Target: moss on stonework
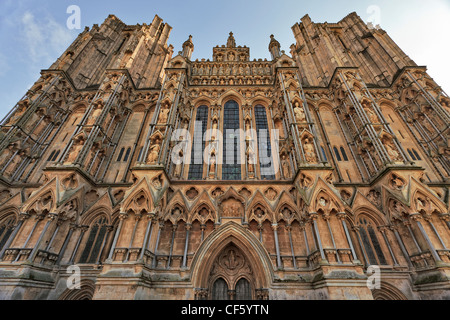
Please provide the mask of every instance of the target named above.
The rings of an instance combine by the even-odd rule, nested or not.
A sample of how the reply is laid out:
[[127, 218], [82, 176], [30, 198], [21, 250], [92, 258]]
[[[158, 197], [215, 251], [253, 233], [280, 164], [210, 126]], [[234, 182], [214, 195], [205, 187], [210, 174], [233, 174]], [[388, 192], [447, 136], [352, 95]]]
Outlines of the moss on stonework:
[[445, 282], [450, 280], [443, 274], [441, 273], [432, 273], [434, 274], [430, 274], [422, 275], [417, 277], [414, 283], [416, 285], [420, 285], [434, 283]]

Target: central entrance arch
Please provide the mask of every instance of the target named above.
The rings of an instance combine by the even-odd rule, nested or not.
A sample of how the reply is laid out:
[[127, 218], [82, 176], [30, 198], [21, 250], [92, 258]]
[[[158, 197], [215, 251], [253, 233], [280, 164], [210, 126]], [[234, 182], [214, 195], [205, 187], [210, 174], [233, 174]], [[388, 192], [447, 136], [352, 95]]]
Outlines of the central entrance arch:
[[245, 255], [231, 242], [216, 259], [212, 267], [210, 275], [209, 286], [210, 290], [209, 294], [209, 298], [213, 300], [255, 300], [255, 287], [254, 274], [250, 265]]
[[199, 300], [268, 300], [268, 288], [273, 281], [274, 276], [272, 263], [266, 250], [255, 236], [238, 223], [229, 222], [216, 230], [202, 243], [191, 264], [191, 277], [195, 292], [195, 298]]

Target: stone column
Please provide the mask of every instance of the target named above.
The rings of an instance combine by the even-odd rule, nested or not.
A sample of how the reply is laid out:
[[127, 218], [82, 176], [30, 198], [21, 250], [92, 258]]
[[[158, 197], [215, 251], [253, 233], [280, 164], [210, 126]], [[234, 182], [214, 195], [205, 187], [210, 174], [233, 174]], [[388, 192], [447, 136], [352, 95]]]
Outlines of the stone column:
[[353, 229], [357, 236], [358, 242], [360, 247], [363, 254], [364, 260], [367, 266], [371, 265], [367, 257], [364, 246], [361, 239], [359, 231], [360, 227], [358, 226], [353, 226]]
[[159, 228], [156, 242], [154, 252], [154, 257], [152, 263], [152, 268], [156, 268], [157, 264], [157, 252], [159, 244], [161, 233], [162, 230], [164, 226], [164, 222], [160, 221], [159, 222]]
[[390, 225], [389, 228], [393, 231], [398, 243], [405, 258], [407, 262], [409, 267], [412, 268], [413, 266], [408, 253], [404, 245], [396, 226], [394, 225]]
[[58, 258], [55, 264], [58, 265], [60, 264], [62, 260], [67, 247], [69, 242], [71, 238], [73, 233], [77, 226], [74, 224], [70, 224], [69, 231], [69, 232], [65, 239], [62, 247], [58, 255]]
[[132, 248], [132, 247], [134, 240], [137, 228], [141, 219], [141, 215], [139, 214], [135, 214], [135, 224], [132, 232], [130, 241], [127, 252], [126, 257], [124, 261], [125, 263], [128, 262], [129, 257], [130, 253], [130, 251]]
[[343, 226], [347, 241], [349, 243], [352, 254], [352, 256], [355, 264], [356, 261], [357, 262], [359, 263], [358, 258], [355, 251], [347, 225], [345, 220], [347, 216], [348, 215], [344, 212], [342, 213], [340, 213], [336, 216], [341, 220], [342, 226]]
[[411, 215], [411, 219], [413, 219], [417, 224], [422, 235], [425, 239], [435, 260], [440, 262], [442, 261], [435, 248], [431, 240], [428, 236], [421, 222], [422, 216], [418, 213]]
[[191, 231], [192, 225], [190, 224], [186, 224], [186, 236], [184, 252], [182, 264], [182, 268], [187, 268], [187, 258], [189, 243], [190, 229]]
[[313, 230], [316, 238], [317, 240], [317, 244], [319, 248], [321, 255], [321, 257], [323, 261], [327, 261], [322, 244], [318, 227], [317, 222], [318, 217], [318, 213], [310, 213], [310, 217], [312, 221]]
[[29, 256], [27, 260], [30, 262], [33, 262], [36, 256], [42, 241], [51, 223], [56, 219], [57, 215], [58, 214], [51, 213], [47, 216], [48, 220], [37, 241], [35, 246]]
[[278, 269], [281, 269], [282, 267], [282, 263], [280, 253], [278, 237], [278, 231], [277, 233], [278, 227], [278, 225], [277, 224], [273, 224], [272, 227], [274, 234], [275, 244], [276, 248], [277, 260], [277, 265]]
[[293, 246], [292, 236], [291, 229], [292, 229], [291, 225], [286, 225], [286, 229], [288, 232], [290, 244], [291, 252], [293, 261], [293, 265], [296, 270], [297, 268], [297, 266], [295, 254]]
[[172, 237], [170, 247], [169, 257], [167, 263], [167, 269], [171, 268], [170, 267], [172, 256], [174, 244], [175, 235], [178, 228], [178, 224], [172, 226]]
[[80, 228], [81, 230], [80, 235], [78, 239], [77, 243], [71, 256], [69, 263], [71, 266], [74, 262], [74, 260], [78, 251], [80, 244], [83, 238], [85, 233], [89, 228], [88, 226], [81, 226]]
[[128, 218], [128, 214], [124, 213], [120, 213], [119, 218], [119, 224], [117, 229], [115, 235], [110, 251], [109, 255], [106, 261], [104, 262], [108, 263], [112, 263], [113, 261], [113, 257], [114, 253], [117, 243], [119, 236], [125, 219], [126, 220]]
[[399, 265], [392, 249], [387, 237], [386, 233], [387, 227], [385, 226], [383, 226], [378, 228], [383, 237], [386, 244], [389, 250], [391, 256], [393, 260], [395, 266], [397, 266]]
[[342, 262], [339, 256], [339, 253], [337, 249], [334, 237], [332, 231], [329, 221], [330, 216], [326, 215], [324, 217], [325, 222], [326, 220], [327, 225], [330, 235], [332, 241], [333, 247], [335, 250], [336, 257], [339, 264], [342, 264]]
[[139, 262], [143, 262], [144, 254], [145, 256], [145, 251], [147, 250], [148, 246], [149, 239], [151, 239], [152, 230], [154, 215], [154, 213], [151, 213], [147, 215], [147, 217], [148, 221], [144, 239], [142, 248], [139, 259], [138, 260]]

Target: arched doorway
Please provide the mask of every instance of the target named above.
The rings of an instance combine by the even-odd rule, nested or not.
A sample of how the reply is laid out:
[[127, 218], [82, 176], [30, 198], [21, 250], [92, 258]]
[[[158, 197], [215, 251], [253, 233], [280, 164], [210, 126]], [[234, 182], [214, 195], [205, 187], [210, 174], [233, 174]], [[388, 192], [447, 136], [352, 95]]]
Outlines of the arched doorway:
[[244, 253], [231, 242], [217, 257], [211, 269], [210, 278], [210, 291], [209, 298], [212, 300], [253, 300], [255, 296], [254, 290], [255, 286], [254, 275], [253, 271]]
[[240, 225], [234, 222], [228, 222], [216, 230], [202, 243], [193, 260], [191, 268], [195, 299], [200, 300], [269, 300], [269, 287], [273, 280], [273, 265], [267, 252], [259, 240]]

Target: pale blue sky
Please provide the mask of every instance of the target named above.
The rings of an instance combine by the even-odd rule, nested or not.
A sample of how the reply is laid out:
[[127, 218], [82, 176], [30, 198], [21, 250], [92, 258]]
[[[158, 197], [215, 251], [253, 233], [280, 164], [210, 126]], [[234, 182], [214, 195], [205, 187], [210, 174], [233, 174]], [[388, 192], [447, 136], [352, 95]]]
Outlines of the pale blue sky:
[[[380, 0], [347, 1], [343, 0], [328, 1], [278, 0], [231, 0], [217, 1], [193, 0], [189, 1], [181, 0], [164, 1], [160, 0], [108, 0], [78, 0], [0, 0], [0, 119], [4, 116], [26, 92], [38, 78], [40, 70], [48, 68], [72, 42], [82, 30], [69, 30], [66, 26], [66, 22], [70, 15], [66, 12], [69, 5], [78, 5], [81, 10], [81, 27], [102, 23], [109, 14], [114, 14], [127, 24], [151, 23], [156, 13], [173, 28], [169, 41], [175, 48], [175, 53], [181, 50], [181, 45], [191, 33], [195, 46], [193, 59], [211, 58], [213, 46], [225, 44], [230, 31], [234, 32], [237, 44], [250, 46], [252, 58], [269, 58], [268, 46], [270, 34], [274, 34], [288, 54], [290, 45], [295, 42], [291, 29], [307, 13], [314, 22], [337, 22], [355, 10], [365, 22], [376, 19], [405, 52], [418, 64], [428, 66], [430, 75], [450, 94], [450, 65], [448, 58], [450, 51], [450, 0], [398, 0], [394, 1]], [[379, 13], [368, 10], [374, 6], [379, 9]]]

